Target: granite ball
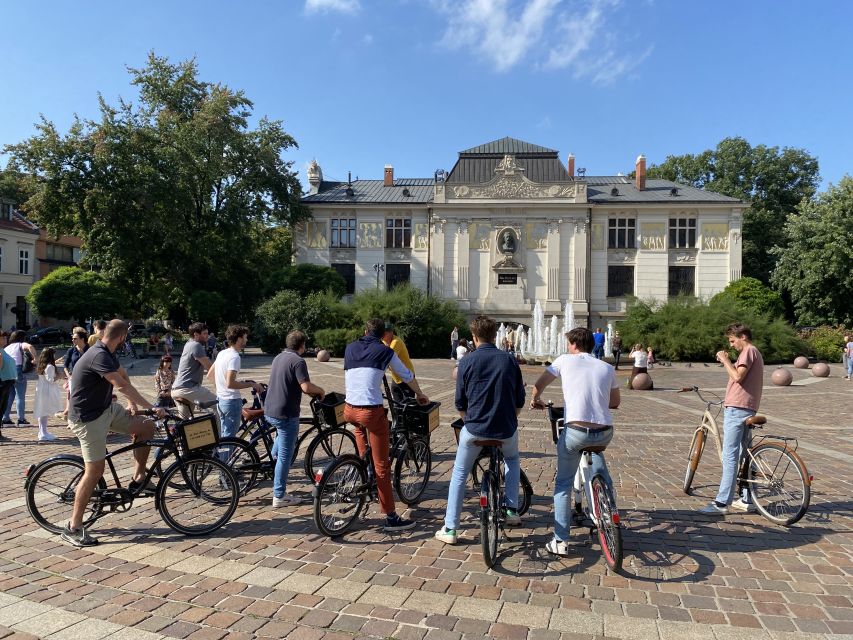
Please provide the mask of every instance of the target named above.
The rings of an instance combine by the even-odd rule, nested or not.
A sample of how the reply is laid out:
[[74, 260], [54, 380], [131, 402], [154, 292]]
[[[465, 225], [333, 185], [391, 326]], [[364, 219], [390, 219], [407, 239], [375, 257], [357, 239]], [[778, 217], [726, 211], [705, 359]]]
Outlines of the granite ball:
[[319, 362], [329, 362], [331, 357], [331, 353], [326, 350], [320, 350], [316, 355], [316, 360]]
[[828, 364], [824, 363], [816, 363], [812, 368], [812, 376], [822, 378], [829, 377], [830, 373], [830, 368]]
[[652, 388], [652, 380], [650, 376], [646, 373], [638, 373], [634, 378], [632, 382], [632, 386], [634, 390], [648, 390]]
[[799, 369], [809, 369], [809, 360], [804, 356], [798, 356], [794, 361], [794, 366]]
[[779, 386], [788, 386], [792, 383], [793, 379], [793, 375], [789, 370], [779, 367], [772, 373], [771, 379], [774, 385]]

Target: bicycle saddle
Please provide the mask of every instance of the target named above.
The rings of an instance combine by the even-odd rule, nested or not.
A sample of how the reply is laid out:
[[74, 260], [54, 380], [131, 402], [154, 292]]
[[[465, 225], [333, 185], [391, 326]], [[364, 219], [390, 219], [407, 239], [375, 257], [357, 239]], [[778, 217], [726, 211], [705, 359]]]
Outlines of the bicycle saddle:
[[756, 426], [766, 424], [767, 420], [765, 416], [758, 415], [754, 415], [754, 416], [747, 418], [745, 422], [748, 426]]
[[483, 447], [494, 447], [501, 448], [503, 443], [501, 440], [474, 440], [472, 443], [473, 445]]
[[242, 414], [243, 418], [247, 421], [251, 421], [263, 416], [264, 414], [264, 409], [260, 409], [242, 408]]
[[219, 401], [215, 400], [209, 401], [195, 401], [193, 405], [201, 409], [208, 409], [217, 405]]
[[585, 452], [594, 453], [603, 452], [607, 448], [606, 445], [599, 445], [595, 446], [590, 446], [580, 449], [581, 453], [587, 453]]

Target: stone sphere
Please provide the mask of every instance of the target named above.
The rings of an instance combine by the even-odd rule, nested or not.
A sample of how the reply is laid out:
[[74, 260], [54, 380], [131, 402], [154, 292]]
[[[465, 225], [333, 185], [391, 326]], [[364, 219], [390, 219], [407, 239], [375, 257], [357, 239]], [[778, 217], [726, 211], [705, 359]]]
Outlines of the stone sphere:
[[316, 355], [316, 360], [319, 362], [326, 362], [330, 361], [331, 355], [330, 351], [324, 350], [320, 350]]
[[646, 373], [638, 373], [634, 378], [632, 382], [632, 386], [634, 390], [647, 390], [651, 389], [652, 385], [652, 380], [650, 376]]
[[455, 381], [457, 379], [458, 367], [458, 366], [453, 368], [452, 376]]
[[773, 384], [777, 386], [788, 386], [793, 382], [793, 377], [790, 371], [786, 369], [779, 367], [773, 373], [771, 377]]
[[814, 377], [818, 377], [822, 378], [830, 376], [830, 368], [828, 364], [824, 363], [816, 363], [812, 368], [812, 374]]
[[794, 366], [799, 369], [807, 369], [809, 366], [809, 362], [807, 358], [803, 356], [798, 356], [794, 361]]

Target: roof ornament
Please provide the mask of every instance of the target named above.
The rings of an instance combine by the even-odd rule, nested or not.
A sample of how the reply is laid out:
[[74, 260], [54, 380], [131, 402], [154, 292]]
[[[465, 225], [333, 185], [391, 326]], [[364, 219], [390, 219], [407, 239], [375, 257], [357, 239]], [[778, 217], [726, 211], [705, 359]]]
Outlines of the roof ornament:
[[520, 167], [517, 163], [515, 156], [511, 154], [506, 154], [501, 161], [500, 161], [495, 169], [495, 174], [505, 176], [514, 176], [518, 172], [524, 171], [524, 168]]
[[576, 171], [578, 178], [585, 178], [586, 169], [585, 167], [581, 167], [576, 170]]
[[434, 174], [434, 178], [436, 183], [442, 183], [446, 182], [448, 176], [448, 172], [443, 169], [437, 169]]

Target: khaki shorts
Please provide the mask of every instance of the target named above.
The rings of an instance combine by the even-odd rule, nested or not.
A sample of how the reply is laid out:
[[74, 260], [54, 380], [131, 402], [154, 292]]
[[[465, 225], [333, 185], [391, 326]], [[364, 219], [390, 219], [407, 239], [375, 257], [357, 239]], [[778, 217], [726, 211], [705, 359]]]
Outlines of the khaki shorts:
[[185, 420], [191, 418], [191, 410], [184, 403], [177, 401], [180, 399], [185, 399], [191, 404], [198, 402], [207, 402], [214, 401], [218, 398], [209, 389], [199, 386], [200, 387], [172, 389], [171, 392], [172, 399], [176, 401], [176, 405], [181, 418]]
[[109, 431], [130, 435], [133, 422], [132, 417], [125, 408], [117, 403], [112, 403], [110, 407], [94, 420], [84, 423], [69, 420], [68, 426], [79, 439], [84, 461], [88, 463], [96, 462], [106, 459], [106, 439]]

